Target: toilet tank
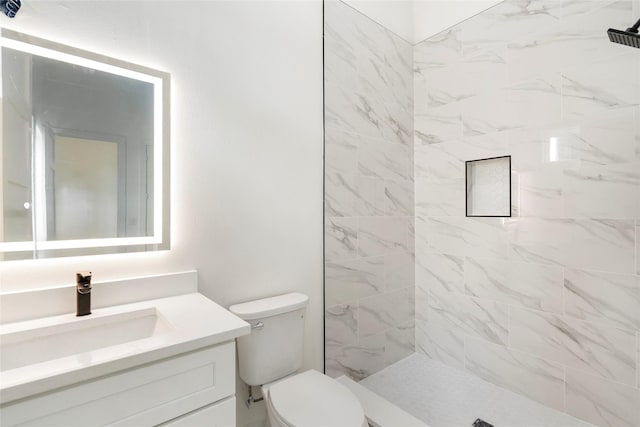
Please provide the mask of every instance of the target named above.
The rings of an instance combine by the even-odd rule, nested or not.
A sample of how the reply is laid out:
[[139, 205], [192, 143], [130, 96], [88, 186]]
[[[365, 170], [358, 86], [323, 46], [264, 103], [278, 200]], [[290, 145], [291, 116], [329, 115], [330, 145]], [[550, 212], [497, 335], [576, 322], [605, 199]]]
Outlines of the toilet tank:
[[265, 384], [284, 377], [295, 372], [302, 367], [304, 331], [304, 320], [308, 297], [300, 293], [291, 293], [230, 306], [229, 310], [236, 315], [251, 324], [251, 334], [237, 338], [239, 370], [240, 377], [246, 384], [254, 386]]

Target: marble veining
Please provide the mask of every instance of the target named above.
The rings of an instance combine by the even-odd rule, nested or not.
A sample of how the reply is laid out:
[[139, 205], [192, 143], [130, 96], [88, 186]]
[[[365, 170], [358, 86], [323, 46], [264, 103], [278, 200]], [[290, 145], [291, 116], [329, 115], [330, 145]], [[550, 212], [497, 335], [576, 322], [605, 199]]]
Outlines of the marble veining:
[[470, 335], [476, 336], [497, 344], [505, 344], [507, 340], [507, 323], [508, 319], [507, 306], [504, 304], [451, 293], [430, 292], [429, 297], [429, 310], [428, 317], [430, 322], [432, 321], [450, 329], [456, 329]]
[[464, 271], [465, 279], [465, 290], [469, 295], [506, 302], [514, 306], [526, 307], [544, 311], [560, 313], [564, 310], [561, 303], [563, 288], [563, 272], [561, 268], [550, 266], [492, 259], [485, 259], [466, 257]]
[[635, 386], [635, 356], [635, 332], [628, 331], [573, 319], [563, 316], [511, 308], [510, 313], [510, 327], [509, 342], [512, 347], [546, 359], [558, 362], [568, 366], [618, 382]]
[[330, 307], [337, 304], [348, 303], [352, 303], [362, 298], [380, 293], [384, 290], [385, 286], [384, 278], [385, 268], [385, 261], [384, 257], [373, 257], [347, 261], [327, 262], [325, 268], [326, 305]]
[[562, 365], [533, 357], [525, 353], [512, 350], [508, 350], [504, 347], [469, 338], [464, 341], [467, 348], [465, 355], [465, 369], [492, 383], [504, 386], [542, 403], [552, 408], [562, 410], [563, 395], [564, 391], [563, 370]]
[[326, 218], [325, 231], [325, 255], [329, 260], [354, 258], [357, 251], [357, 242], [358, 222], [357, 218], [331, 218]]
[[586, 375], [582, 372], [567, 368], [566, 373], [566, 385], [565, 404], [567, 413], [582, 418], [599, 426], [622, 427], [638, 427], [638, 408], [640, 404], [640, 391], [636, 388], [604, 381], [594, 376]]
[[581, 319], [605, 323], [630, 330], [640, 330], [640, 285], [640, 277], [633, 275], [623, 275], [584, 270], [566, 269], [564, 275], [565, 301], [565, 312], [569, 315]]
[[411, 45], [353, 8], [340, 1], [332, 1], [324, 3], [325, 99], [325, 249], [325, 329], [326, 371], [331, 376], [347, 375], [359, 380], [408, 355], [414, 350], [415, 297], [414, 282], [414, 264], [415, 228], [414, 224], [413, 75], [413, 50]]
[[[507, 0], [415, 46], [413, 73], [414, 84], [415, 208], [416, 351], [599, 426], [640, 426], [640, 269], [640, 57], [635, 50], [608, 42], [606, 28], [626, 28], [640, 16], [640, 3], [636, 0]], [[512, 155], [512, 217], [501, 219], [464, 217], [464, 161]]]

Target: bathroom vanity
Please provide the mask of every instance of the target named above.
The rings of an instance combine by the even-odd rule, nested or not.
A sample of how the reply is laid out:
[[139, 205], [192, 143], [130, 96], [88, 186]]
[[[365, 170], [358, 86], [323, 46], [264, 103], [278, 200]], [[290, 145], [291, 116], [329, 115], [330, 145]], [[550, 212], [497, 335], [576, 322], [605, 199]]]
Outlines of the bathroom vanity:
[[[3, 426], [78, 425], [150, 426], [155, 425], [188, 426], [235, 426], [235, 338], [250, 333], [248, 324], [196, 291], [137, 302], [95, 308], [90, 316], [77, 317], [72, 313], [0, 324], [0, 418]], [[109, 293], [103, 283], [103, 294], [112, 293], [107, 299], [117, 300], [121, 289], [114, 285]], [[3, 307], [24, 295], [2, 295]], [[62, 297], [62, 289], [47, 290], [53, 302]], [[195, 281], [195, 273], [190, 271], [188, 281]]]

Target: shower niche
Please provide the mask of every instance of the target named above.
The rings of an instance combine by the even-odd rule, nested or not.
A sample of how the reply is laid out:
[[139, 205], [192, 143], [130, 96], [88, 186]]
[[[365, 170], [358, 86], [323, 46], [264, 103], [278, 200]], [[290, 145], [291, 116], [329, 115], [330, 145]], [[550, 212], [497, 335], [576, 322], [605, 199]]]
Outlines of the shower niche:
[[465, 174], [466, 217], [511, 217], [511, 155], [498, 157], [466, 161]]

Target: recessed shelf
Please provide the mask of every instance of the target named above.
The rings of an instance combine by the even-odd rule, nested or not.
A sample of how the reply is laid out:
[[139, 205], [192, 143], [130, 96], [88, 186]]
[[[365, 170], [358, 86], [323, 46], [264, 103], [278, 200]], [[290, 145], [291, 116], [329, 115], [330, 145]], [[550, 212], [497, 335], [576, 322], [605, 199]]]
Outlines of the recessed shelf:
[[466, 177], [466, 217], [511, 217], [511, 155], [499, 157], [466, 161], [465, 173]]

